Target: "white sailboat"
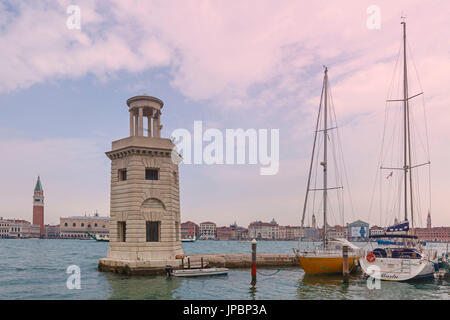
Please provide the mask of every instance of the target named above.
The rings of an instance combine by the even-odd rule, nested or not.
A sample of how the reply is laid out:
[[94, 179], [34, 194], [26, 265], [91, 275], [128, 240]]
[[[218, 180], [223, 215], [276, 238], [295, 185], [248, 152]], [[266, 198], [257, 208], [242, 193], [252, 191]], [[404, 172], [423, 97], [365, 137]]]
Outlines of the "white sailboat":
[[408, 82], [406, 32], [406, 22], [402, 20], [403, 33], [403, 99], [389, 100], [387, 102], [402, 102], [402, 129], [401, 133], [402, 155], [401, 164], [397, 167], [380, 167], [380, 169], [387, 169], [391, 171], [389, 177], [397, 170], [403, 174], [398, 176], [400, 180], [398, 198], [398, 203], [402, 205], [404, 212], [404, 221], [386, 229], [386, 233], [373, 236], [370, 238], [382, 239], [386, 239], [396, 245], [373, 248], [369, 249], [359, 261], [362, 269], [365, 274], [377, 279], [393, 281], [403, 281], [421, 278], [432, 277], [436, 269], [437, 264], [431, 261], [431, 252], [425, 250], [418, 238], [414, 233], [414, 216], [415, 200], [414, 195], [418, 194], [414, 187], [412, 170], [422, 166], [431, 164], [429, 160], [425, 163], [419, 164], [412, 163], [412, 153], [415, 151], [411, 145], [410, 104], [410, 100], [422, 94], [422, 93], [410, 96], [408, 92]]

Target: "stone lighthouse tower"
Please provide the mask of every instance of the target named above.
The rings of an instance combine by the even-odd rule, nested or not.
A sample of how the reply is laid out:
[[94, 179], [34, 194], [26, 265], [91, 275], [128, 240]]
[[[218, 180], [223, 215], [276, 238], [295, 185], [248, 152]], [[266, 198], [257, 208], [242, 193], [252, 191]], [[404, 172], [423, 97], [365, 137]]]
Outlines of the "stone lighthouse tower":
[[[99, 261], [99, 270], [135, 273], [163, 270], [166, 265], [177, 266], [181, 263], [176, 259], [176, 255], [183, 254], [181, 243], [179, 185], [178, 164], [173, 162], [171, 156], [174, 145], [170, 139], [161, 138], [161, 130], [162, 126], [160, 122], [163, 103], [160, 99], [146, 95], [141, 95], [128, 99], [130, 133], [129, 137], [112, 142], [112, 150], [106, 153], [111, 162], [110, 227], [110, 247], [106, 258]], [[144, 118], [148, 128], [144, 130]]]
[[44, 234], [44, 197], [42, 185], [40, 180], [40, 176], [38, 176], [34, 191], [33, 198], [33, 224], [35, 225], [39, 225], [40, 227], [40, 236], [41, 238]]

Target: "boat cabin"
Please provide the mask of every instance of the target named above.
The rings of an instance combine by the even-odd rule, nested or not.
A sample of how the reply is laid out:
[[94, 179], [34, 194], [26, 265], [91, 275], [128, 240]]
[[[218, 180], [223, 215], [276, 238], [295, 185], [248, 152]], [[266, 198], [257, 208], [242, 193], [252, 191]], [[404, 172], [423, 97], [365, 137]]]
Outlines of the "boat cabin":
[[421, 253], [417, 250], [413, 248], [378, 248], [373, 250], [374, 255], [379, 258], [392, 258], [413, 259], [421, 259], [422, 257]]

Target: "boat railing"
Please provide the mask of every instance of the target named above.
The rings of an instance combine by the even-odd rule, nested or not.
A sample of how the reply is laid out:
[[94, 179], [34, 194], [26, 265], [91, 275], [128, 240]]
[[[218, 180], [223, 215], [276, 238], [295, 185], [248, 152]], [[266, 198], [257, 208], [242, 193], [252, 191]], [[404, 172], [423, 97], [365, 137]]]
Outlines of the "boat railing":
[[[308, 248], [306, 249], [298, 249], [297, 248], [296, 253], [300, 255], [320, 255], [325, 254], [335, 256], [342, 256], [342, 250], [337, 249], [317, 248]], [[361, 254], [361, 250], [349, 250], [348, 252], [349, 256], [351, 256], [355, 255], [360, 256]]]

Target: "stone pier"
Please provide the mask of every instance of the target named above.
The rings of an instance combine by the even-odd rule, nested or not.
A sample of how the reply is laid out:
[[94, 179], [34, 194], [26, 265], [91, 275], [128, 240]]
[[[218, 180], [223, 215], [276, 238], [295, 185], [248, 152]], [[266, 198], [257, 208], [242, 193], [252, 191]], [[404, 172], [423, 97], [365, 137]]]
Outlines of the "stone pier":
[[[188, 258], [190, 259], [190, 268], [199, 268], [201, 265], [201, 258], [203, 258], [204, 267], [224, 267], [228, 268], [245, 269], [251, 267], [251, 253], [246, 254], [195, 254], [191, 255], [185, 254], [175, 256], [180, 262], [177, 266], [172, 266], [174, 270], [181, 269], [181, 260], [183, 260], [184, 268], [188, 268]], [[152, 265], [150, 261], [121, 261], [116, 259], [112, 260], [106, 258], [100, 259], [98, 267], [100, 271], [107, 271], [130, 275], [142, 275], [165, 274], [165, 266], [160, 266]], [[262, 268], [285, 267], [299, 267], [299, 263], [294, 254], [285, 254], [261, 253], [257, 255], [257, 265], [258, 269]]]

